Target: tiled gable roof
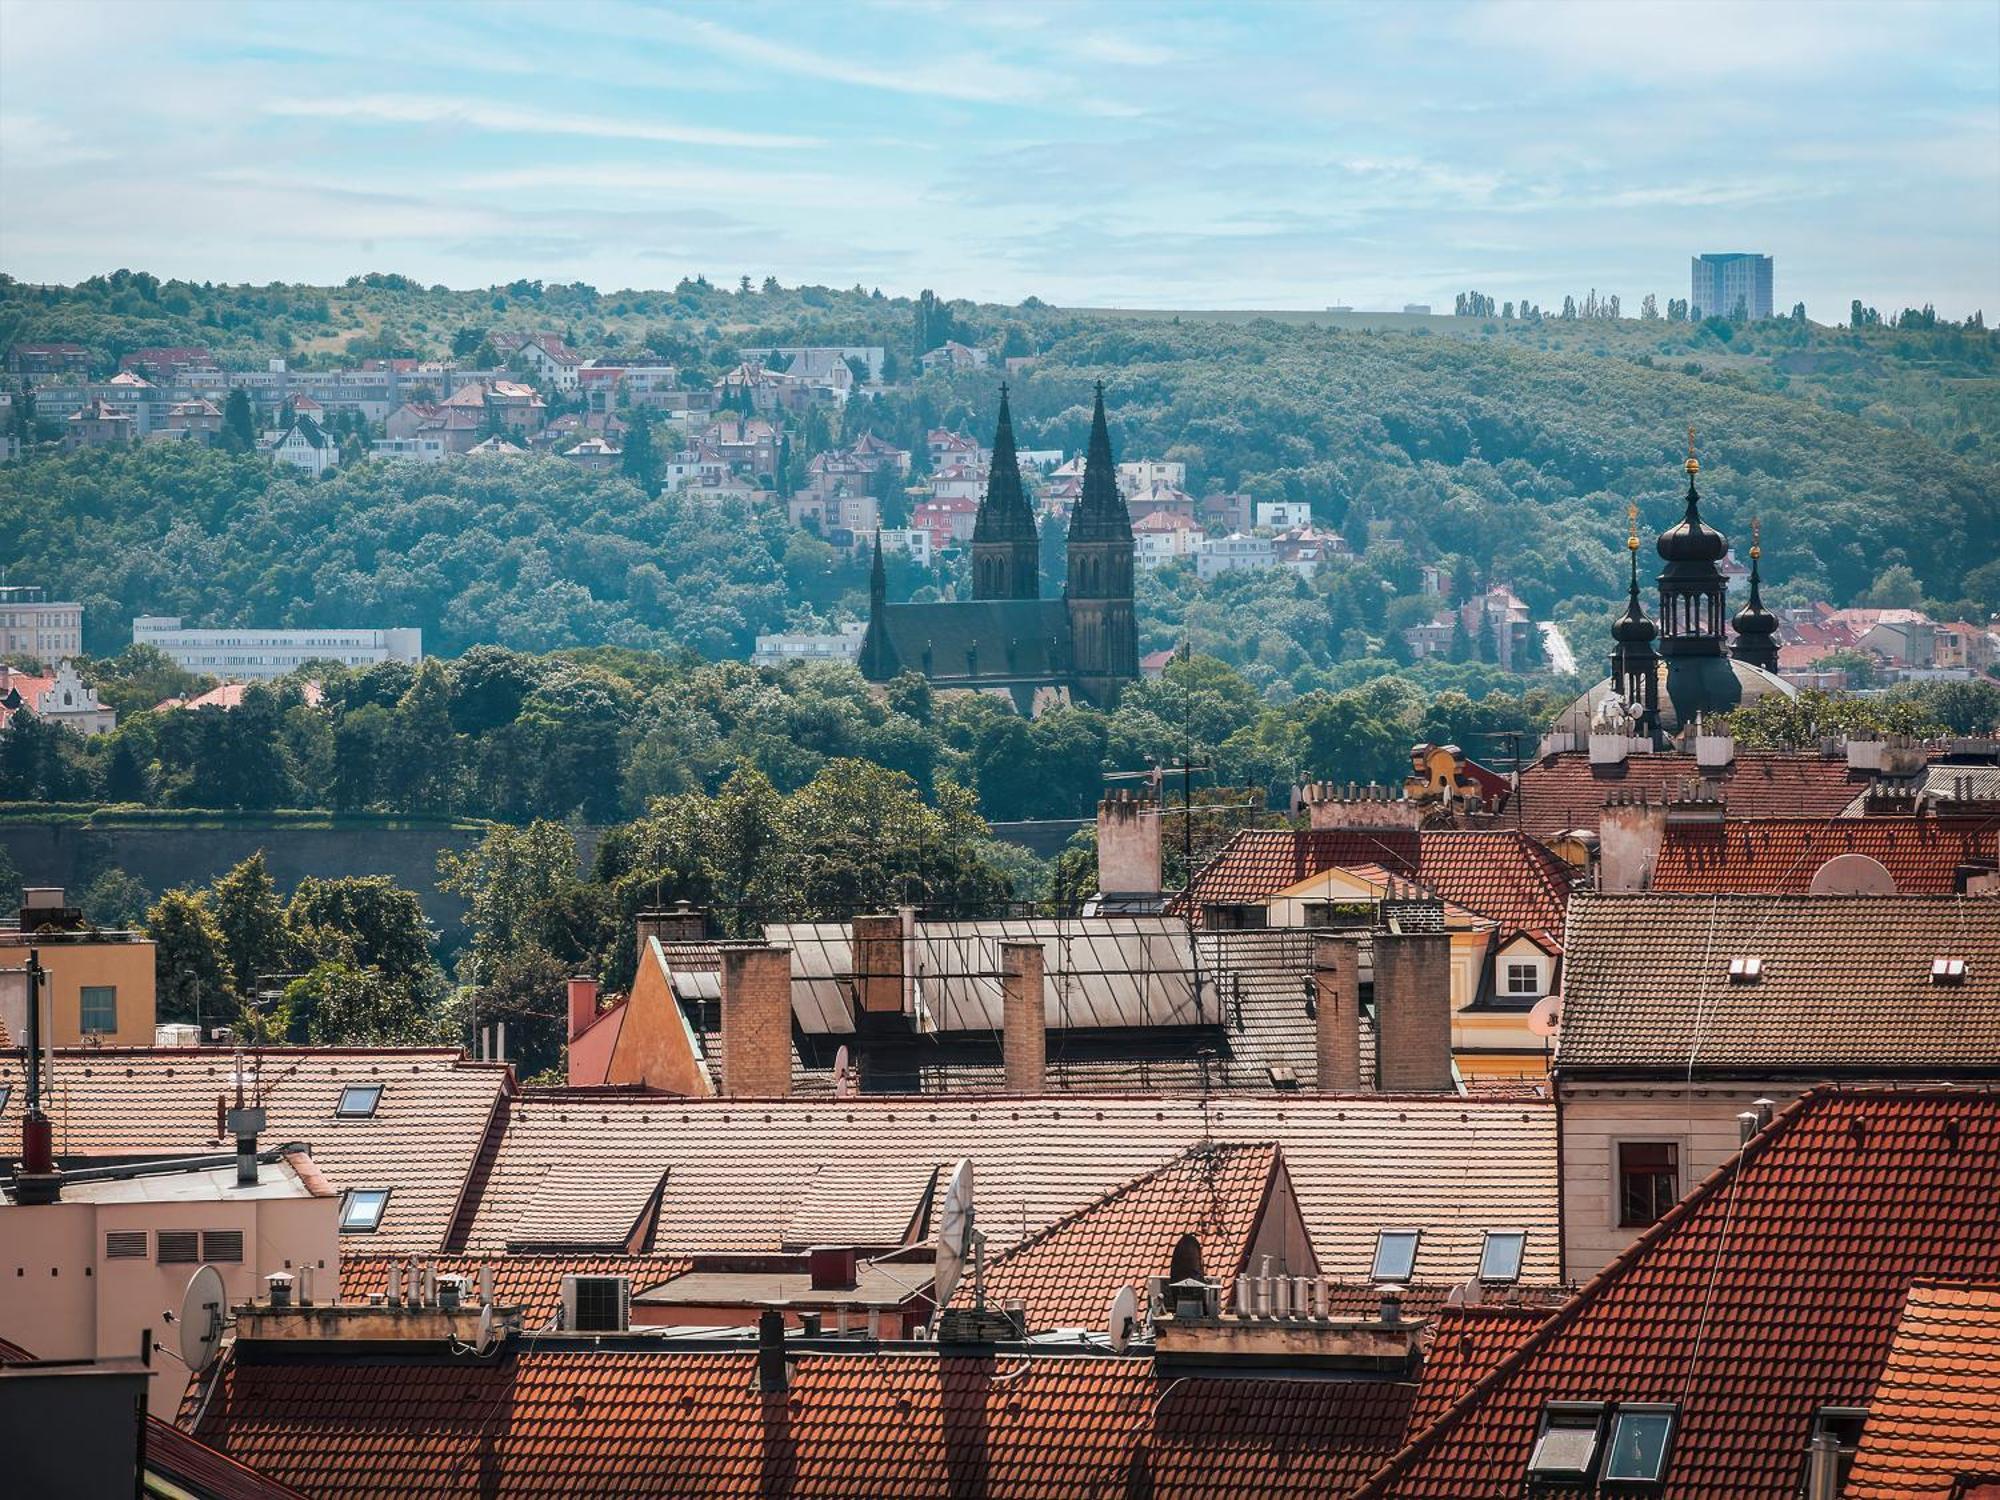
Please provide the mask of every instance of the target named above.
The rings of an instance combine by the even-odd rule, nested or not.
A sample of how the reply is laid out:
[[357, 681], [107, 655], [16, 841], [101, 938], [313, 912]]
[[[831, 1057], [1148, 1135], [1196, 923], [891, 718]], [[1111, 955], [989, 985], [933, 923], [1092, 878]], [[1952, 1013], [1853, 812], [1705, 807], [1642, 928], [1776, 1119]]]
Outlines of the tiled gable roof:
[[1554, 1282], [1557, 1269], [1554, 1117], [1551, 1104], [1539, 1099], [1370, 1095], [1054, 1096], [1033, 1099], [967, 1095], [756, 1100], [529, 1093], [515, 1100], [463, 1247], [474, 1252], [503, 1250], [551, 1161], [588, 1161], [612, 1172], [636, 1162], [668, 1175], [653, 1246], [663, 1252], [778, 1251], [816, 1172], [831, 1162], [905, 1160], [926, 1165], [973, 1159], [990, 1256], [1203, 1141], [1278, 1143], [1284, 1153], [1307, 1232], [1327, 1275], [1356, 1281], [1368, 1277], [1379, 1229], [1422, 1227], [1415, 1279], [1442, 1285], [1473, 1274], [1488, 1227], [1528, 1230], [1524, 1281]]
[[1555, 1311], [1559, 1303], [1523, 1303], [1440, 1307], [1421, 1313], [1434, 1319], [1432, 1337], [1421, 1367], [1418, 1393], [1412, 1408], [1409, 1430], [1414, 1437], [1458, 1403], [1479, 1382], [1519, 1350]]
[[1550, 1400], [1674, 1403], [1678, 1414], [1665, 1492], [1681, 1500], [1796, 1500], [1813, 1411], [1825, 1405], [1867, 1406], [1891, 1345], [1909, 1285], [1928, 1278], [1994, 1278], [2000, 1263], [2000, 1096], [1987, 1089], [1879, 1090], [1825, 1088], [1806, 1095], [1626, 1251], [1361, 1491], [1370, 1500], [1512, 1500], [1520, 1494], [1545, 1405]]
[[1867, 1404], [1869, 1413], [1843, 1496], [1845, 1500], [1958, 1500], [1960, 1479], [2000, 1479], [2000, 1284], [1971, 1286], [1913, 1286], [1897, 1326], [1883, 1372]]
[[[510, 1253], [490, 1256], [444, 1255], [423, 1257], [440, 1275], [458, 1274], [476, 1279], [483, 1264], [491, 1264], [496, 1305], [522, 1308], [524, 1328], [535, 1330], [547, 1327], [561, 1306], [561, 1282], [566, 1275], [629, 1277], [634, 1297], [687, 1271], [693, 1263], [684, 1256], [642, 1255]], [[365, 1302], [369, 1296], [386, 1292], [391, 1267], [404, 1265], [404, 1257], [378, 1254], [343, 1255], [340, 1262], [341, 1298], [344, 1303]]]
[[1616, 765], [1591, 765], [1587, 753], [1566, 752], [1548, 756], [1521, 769], [1519, 789], [1506, 811], [1529, 833], [1544, 838], [1572, 828], [1597, 828], [1607, 798], [1615, 793], [1657, 802], [1670, 793], [1679, 795], [1689, 782], [1708, 781], [1721, 794], [1732, 817], [1792, 816], [1827, 817], [1838, 815], [1869, 779], [1849, 771], [1844, 759], [1753, 751], [1738, 747], [1730, 767], [1703, 769], [1692, 754], [1672, 753], [1637, 754]]
[[[1987, 897], [1895, 896], [1610, 895], [1579, 893], [1570, 904], [1563, 1011], [1554, 1064], [1561, 1075], [1588, 1069], [1799, 1070], [1820, 1078], [1841, 1067], [1936, 1077], [2000, 1071], [2000, 901]], [[1958, 983], [1933, 983], [1932, 964], [1938, 958], [1964, 959], [1967, 969]], [[1755, 982], [1732, 981], [1729, 967], [1736, 958], [1762, 961]]]
[[[263, 1140], [305, 1142], [319, 1171], [335, 1189], [388, 1188], [392, 1192], [378, 1232], [358, 1237], [382, 1252], [426, 1252], [440, 1249], [510, 1073], [506, 1065], [471, 1063], [457, 1049], [273, 1047], [246, 1056], [246, 1090], [260, 1082], [268, 1120]], [[167, 1155], [210, 1149], [220, 1141], [218, 1102], [234, 1102], [236, 1067], [233, 1054], [208, 1047], [59, 1050], [50, 1110], [58, 1156]], [[369, 1118], [338, 1118], [335, 1111], [345, 1085], [382, 1083], [376, 1112]], [[18, 1057], [0, 1057], [0, 1083], [13, 1081], [17, 1099], [23, 1074]]]
[[1772, 818], [1668, 826], [1652, 875], [1654, 891], [1722, 892], [1807, 892], [1820, 866], [1839, 855], [1858, 854], [1879, 862], [1894, 879], [1898, 891], [1905, 894], [1949, 894], [1958, 889], [1960, 872], [1969, 867], [1992, 870], [2000, 858], [2000, 820], [1989, 818]]
[[[178, 1492], [198, 1496], [203, 1500], [306, 1500], [302, 1492], [278, 1482], [205, 1445], [168, 1423], [148, 1414], [145, 1425], [144, 1468], [148, 1477], [161, 1476], [179, 1487]], [[147, 1494], [159, 1493], [149, 1484]]]
[[[1022, 1242], [987, 1266], [985, 1295], [1008, 1302], [1018, 1298], [1025, 1306], [1030, 1331], [1101, 1327], [1112, 1296], [1124, 1285], [1143, 1291], [1148, 1278], [1168, 1273], [1177, 1241], [1193, 1233], [1202, 1246], [1204, 1275], [1229, 1287], [1242, 1270], [1267, 1198], [1282, 1170], [1280, 1149], [1269, 1143], [1197, 1146]], [[974, 1289], [962, 1283], [954, 1302], [969, 1306]]]
[[1072, 1355], [795, 1352], [785, 1393], [760, 1394], [754, 1353], [631, 1352], [568, 1347], [445, 1364], [351, 1357], [264, 1364], [226, 1358], [189, 1394], [182, 1417], [200, 1439], [326, 1500], [415, 1500], [474, 1491], [497, 1500], [557, 1494], [906, 1500], [982, 1495], [987, 1500], [1230, 1500], [1246, 1496], [1323, 1497], [1347, 1494], [1401, 1442], [1414, 1386], [1406, 1382], [1193, 1377], [1162, 1375], [1149, 1359]]

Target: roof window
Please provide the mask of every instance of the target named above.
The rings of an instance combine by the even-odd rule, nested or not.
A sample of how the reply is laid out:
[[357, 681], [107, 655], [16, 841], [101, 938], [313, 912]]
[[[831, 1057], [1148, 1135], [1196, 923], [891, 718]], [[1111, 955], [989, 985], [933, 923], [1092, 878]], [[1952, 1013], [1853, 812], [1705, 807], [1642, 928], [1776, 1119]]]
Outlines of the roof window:
[[1930, 975], [1933, 984], [1963, 984], [1967, 970], [1966, 959], [1953, 957], [1933, 958]]
[[1525, 1230], [1487, 1231], [1479, 1265], [1479, 1280], [1485, 1284], [1515, 1283], [1520, 1277], [1525, 1250]]
[[379, 1083], [347, 1085], [342, 1089], [336, 1111], [337, 1118], [371, 1118], [376, 1111], [383, 1092], [383, 1085]]
[[1370, 1277], [1377, 1282], [1405, 1283], [1411, 1279], [1420, 1235], [1418, 1230], [1383, 1230], [1379, 1234]]
[[1730, 958], [1728, 976], [1731, 983], [1742, 984], [1753, 984], [1760, 980], [1762, 972], [1763, 958], [1754, 956]]
[[1528, 1460], [1527, 1472], [1531, 1482], [1580, 1484], [1589, 1481], [1601, 1437], [1606, 1409], [1603, 1403], [1549, 1402], [1544, 1409], [1542, 1426]]
[[341, 1233], [366, 1233], [378, 1230], [390, 1194], [389, 1190], [362, 1189], [350, 1191], [342, 1208], [339, 1229]]
[[1658, 1486], [1663, 1482], [1675, 1427], [1676, 1411], [1671, 1405], [1620, 1405], [1613, 1417], [1604, 1460], [1602, 1478], [1606, 1485]]
[[9, 1082], [0, 1082], [0, 1111], [4, 1111], [11, 1099], [13, 1084]]

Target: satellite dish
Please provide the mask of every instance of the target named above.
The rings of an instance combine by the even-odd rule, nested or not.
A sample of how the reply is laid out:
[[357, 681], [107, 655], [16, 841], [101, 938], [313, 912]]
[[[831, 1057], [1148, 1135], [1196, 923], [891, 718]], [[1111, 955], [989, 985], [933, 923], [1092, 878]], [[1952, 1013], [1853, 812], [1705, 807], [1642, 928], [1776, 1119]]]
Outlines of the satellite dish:
[[962, 1277], [972, 1229], [973, 1165], [968, 1158], [959, 1162], [953, 1171], [943, 1205], [938, 1216], [935, 1240], [934, 1296], [939, 1309], [948, 1305]]
[[848, 1047], [844, 1044], [837, 1049], [834, 1065], [834, 1081], [836, 1097], [849, 1097], [854, 1093], [851, 1061]]
[[1111, 1300], [1108, 1319], [1109, 1340], [1113, 1351], [1121, 1353], [1127, 1348], [1137, 1323], [1138, 1309], [1137, 1296], [1130, 1285], [1120, 1287]]
[[192, 1276], [185, 1292], [179, 1316], [180, 1355], [190, 1372], [198, 1374], [211, 1364], [219, 1353], [224, 1327], [225, 1289], [220, 1273], [205, 1263]]
[[491, 1352], [497, 1340], [497, 1333], [495, 1313], [492, 1303], [488, 1302], [481, 1305], [475, 1342], [477, 1353], [483, 1356]]
[[1561, 1021], [1561, 1000], [1559, 995], [1549, 995], [1538, 1001], [1528, 1014], [1527, 1027], [1533, 1035], [1546, 1038], [1554, 1037], [1559, 1032]]

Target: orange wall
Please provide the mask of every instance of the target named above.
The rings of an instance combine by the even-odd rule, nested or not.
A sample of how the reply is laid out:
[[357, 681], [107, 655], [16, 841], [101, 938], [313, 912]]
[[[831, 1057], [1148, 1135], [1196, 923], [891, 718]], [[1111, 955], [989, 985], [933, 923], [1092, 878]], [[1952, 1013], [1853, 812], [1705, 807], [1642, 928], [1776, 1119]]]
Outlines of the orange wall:
[[[52, 1045], [69, 1048], [88, 1042], [81, 1029], [81, 990], [88, 986], [112, 985], [117, 993], [117, 1030], [95, 1039], [104, 1046], [152, 1046], [156, 1019], [155, 944], [147, 940], [108, 940], [96, 942], [47, 941], [34, 943], [12, 938], [0, 944], [0, 967], [18, 969], [24, 966], [32, 948], [49, 974], [47, 994], [55, 1034]], [[20, 1046], [26, 1033], [14, 1041]]]

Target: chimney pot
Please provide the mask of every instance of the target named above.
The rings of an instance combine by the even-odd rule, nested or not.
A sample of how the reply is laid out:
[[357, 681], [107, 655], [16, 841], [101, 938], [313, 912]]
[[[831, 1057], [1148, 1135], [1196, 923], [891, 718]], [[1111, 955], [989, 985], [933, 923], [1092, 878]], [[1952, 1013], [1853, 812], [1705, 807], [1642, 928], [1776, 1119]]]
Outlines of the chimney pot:
[[789, 1387], [788, 1370], [785, 1352], [785, 1323], [782, 1309], [772, 1306], [764, 1309], [760, 1315], [758, 1330], [758, 1370], [760, 1391], [766, 1394], [784, 1393]]
[[852, 964], [857, 1006], [863, 1015], [896, 1015], [904, 1012], [905, 992], [904, 932], [901, 918], [895, 913], [855, 916], [851, 922]]
[[1103, 896], [1156, 897], [1162, 892], [1161, 863], [1162, 820], [1158, 803], [1121, 788], [1100, 802], [1097, 814], [1098, 889]]

